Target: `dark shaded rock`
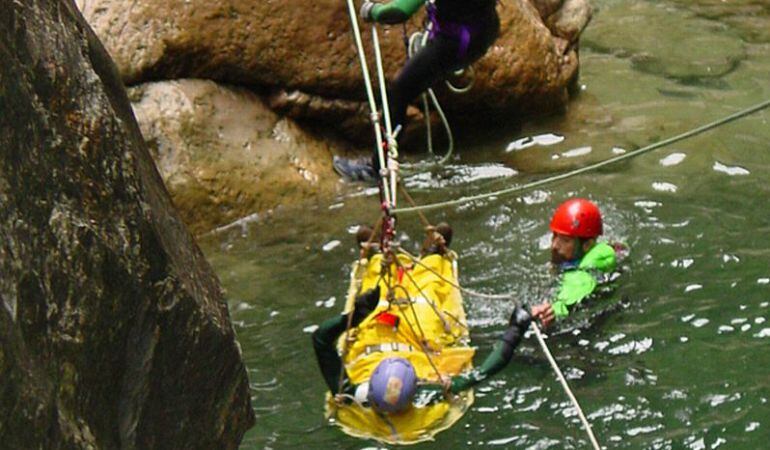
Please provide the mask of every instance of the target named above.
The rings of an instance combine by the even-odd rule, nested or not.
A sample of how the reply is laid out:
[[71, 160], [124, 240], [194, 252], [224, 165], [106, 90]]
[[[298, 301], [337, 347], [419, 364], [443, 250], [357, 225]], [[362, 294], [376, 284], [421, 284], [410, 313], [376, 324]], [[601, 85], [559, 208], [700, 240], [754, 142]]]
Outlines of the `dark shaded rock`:
[[246, 373], [218, 280], [178, 216], [141, 137], [115, 66], [70, 0], [3, 1], [0, 17], [0, 196], [0, 372], [0, 440], [3, 448], [235, 448], [254, 420]]

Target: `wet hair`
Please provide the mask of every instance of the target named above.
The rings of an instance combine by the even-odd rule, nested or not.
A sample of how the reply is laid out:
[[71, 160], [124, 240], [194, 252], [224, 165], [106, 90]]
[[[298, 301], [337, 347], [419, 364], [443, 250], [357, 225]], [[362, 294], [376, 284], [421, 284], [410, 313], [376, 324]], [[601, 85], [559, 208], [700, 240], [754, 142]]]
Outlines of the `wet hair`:
[[371, 239], [374, 232], [372, 228], [367, 225], [360, 225], [355, 235], [356, 241], [359, 247], [363, 244], [367, 243]]
[[449, 247], [451, 243], [453, 235], [453, 231], [451, 226], [445, 222], [441, 222], [436, 225], [435, 229], [444, 239], [446, 247]]

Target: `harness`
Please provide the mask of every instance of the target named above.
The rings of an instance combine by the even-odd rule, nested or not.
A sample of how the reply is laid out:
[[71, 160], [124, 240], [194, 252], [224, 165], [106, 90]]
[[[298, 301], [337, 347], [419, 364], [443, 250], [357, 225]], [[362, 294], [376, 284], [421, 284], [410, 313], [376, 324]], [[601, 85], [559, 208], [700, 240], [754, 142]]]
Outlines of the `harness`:
[[429, 29], [429, 39], [433, 39], [436, 35], [440, 34], [457, 39], [459, 42], [458, 54], [457, 55], [459, 60], [465, 60], [472, 36], [477, 34], [480, 28], [478, 24], [454, 22], [440, 19], [437, 13], [437, 9], [433, 1], [426, 1], [426, 7], [427, 17], [430, 24]]

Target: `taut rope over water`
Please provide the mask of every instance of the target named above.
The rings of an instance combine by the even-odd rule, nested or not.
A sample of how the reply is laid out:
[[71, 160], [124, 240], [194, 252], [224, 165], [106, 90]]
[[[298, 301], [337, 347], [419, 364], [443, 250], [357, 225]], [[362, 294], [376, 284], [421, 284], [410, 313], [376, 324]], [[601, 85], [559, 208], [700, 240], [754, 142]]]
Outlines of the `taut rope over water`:
[[394, 214], [430, 210], [459, 205], [483, 199], [508, 195], [559, 181], [612, 164], [629, 159], [654, 150], [697, 135], [770, 107], [770, 99], [733, 114], [691, 130], [619, 156], [615, 157], [568, 172], [529, 183], [483, 194], [476, 195], [443, 202], [439, 202], [415, 207], [397, 208], [391, 211]]
[[533, 320], [531, 327], [543, 351], [557, 376], [559, 381], [573, 404], [595, 450], [602, 450], [592, 430], [591, 426], [583, 412], [576, 398], [572, 392], [564, 376], [552, 355], [537, 324]]

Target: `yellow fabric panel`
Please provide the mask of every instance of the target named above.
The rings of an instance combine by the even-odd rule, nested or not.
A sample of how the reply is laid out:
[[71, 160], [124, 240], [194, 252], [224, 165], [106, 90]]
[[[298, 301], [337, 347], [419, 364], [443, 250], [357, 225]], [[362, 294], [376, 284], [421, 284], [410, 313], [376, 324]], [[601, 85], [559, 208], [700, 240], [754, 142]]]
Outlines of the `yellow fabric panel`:
[[[403, 357], [411, 362], [419, 378], [424, 381], [438, 381], [436, 370], [444, 376], [456, 375], [472, 368], [472, 360], [475, 349], [469, 346], [469, 334], [465, 325], [466, 319], [461, 293], [453, 285], [457, 284], [452, 259], [439, 255], [429, 255], [414, 265], [406, 255], [399, 255], [399, 264], [407, 269], [400, 274], [398, 265], [392, 264], [381, 278], [382, 256], [377, 254], [369, 260], [361, 260], [354, 266], [345, 311], [352, 310], [355, 294], [355, 286], [360, 284], [359, 294], [380, 284], [381, 292], [380, 303], [374, 312], [350, 333], [352, 337], [343, 353], [343, 363], [352, 382], [358, 384], [367, 381], [380, 361], [387, 357]], [[430, 439], [437, 433], [449, 427], [460, 418], [473, 402], [473, 392], [469, 391], [452, 399], [420, 408], [412, 407], [400, 414], [383, 416], [370, 409], [354, 404], [338, 405], [328, 396], [327, 414], [333, 417], [346, 433], [355, 436], [376, 439], [387, 443], [408, 444]], [[399, 317], [399, 327], [394, 328], [377, 320], [375, 316], [384, 311]], [[412, 350], [404, 349], [383, 351], [382, 344], [412, 345]], [[389, 283], [393, 288], [395, 300], [388, 303]], [[421, 346], [423, 340], [430, 350], [430, 359]], [[344, 334], [339, 341], [340, 349], [345, 349]], [[367, 347], [378, 349], [367, 354]]]
[[330, 395], [327, 394], [326, 411], [327, 418], [333, 418], [347, 434], [357, 437], [368, 439], [373, 439], [390, 444], [412, 444], [433, 439], [435, 434], [450, 427], [461, 418], [474, 401], [473, 391], [456, 396], [450, 401], [446, 401], [419, 408], [411, 408], [399, 414], [380, 415], [370, 408], [365, 408], [355, 404], [341, 406], [336, 404]]
[[[388, 293], [387, 276], [381, 279], [382, 255], [375, 255], [362, 269], [361, 292], [367, 291], [380, 282], [381, 292], [380, 303], [374, 312], [350, 333], [354, 338], [349, 344], [343, 359], [352, 382], [357, 383], [367, 380], [379, 360], [391, 356], [403, 356], [412, 362], [419, 378], [436, 379], [436, 374], [422, 348], [423, 340], [431, 350], [431, 358], [436, 366], [450, 370], [444, 375], [453, 375], [470, 367], [473, 351], [466, 344], [468, 337], [467, 329], [460, 324], [465, 324], [465, 314], [460, 293], [453, 285], [445, 281], [441, 277], [456, 284], [451, 260], [440, 255], [431, 255], [422, 259], [421, 263], [432, 270], [415, 263], [413, 267], [408, 257], [399, 254], [400, 265], [410, 269], [399, 277], [398, 268], [395, 264], [390, 267], [390, 281], [393, 285], [395, 300], [389, 303], [387, 299]], [[378, 352], [366, 356], [367, 346], [395, 343], [413, 346], [413, 352]], [[384, 311], [399, 317], [399, 327], [394, 328], [377, 320], [377, 315]], [[470, 349], [457, 352], [445, 351], [455, 347]], [[452, 362], [443, 362], [451, 354]]]

